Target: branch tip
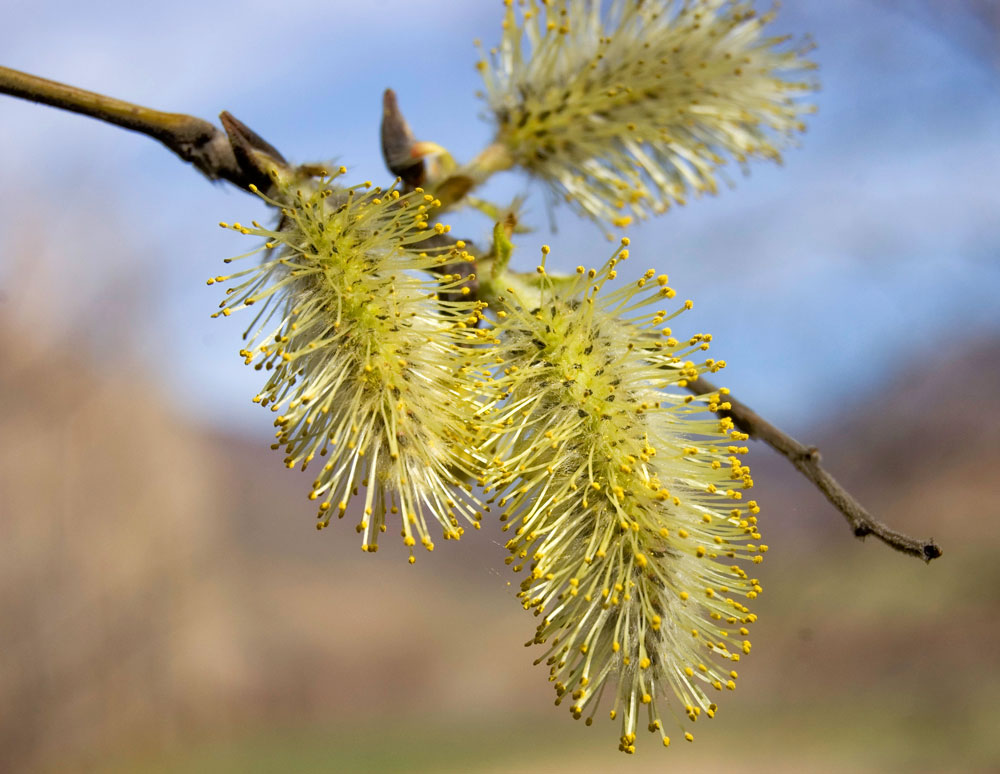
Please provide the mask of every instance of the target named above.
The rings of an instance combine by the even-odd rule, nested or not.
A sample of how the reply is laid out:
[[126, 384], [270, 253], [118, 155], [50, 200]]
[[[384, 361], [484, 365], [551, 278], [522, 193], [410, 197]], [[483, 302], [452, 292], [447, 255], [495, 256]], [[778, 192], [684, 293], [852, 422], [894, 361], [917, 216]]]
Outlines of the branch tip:
[[[926, 563], [941, 556], [943, 551], [932, 541], [922, 541], [897, 532], [875, 518], [840, 484], [820, 464], [821, 456], [818, 447], [804, 445], [765, 420], [730, 394], [727, 398], [730, 408], [717, 410], [715, 414], [731, 418], [735, 426], [755, 439], [766, 443], [783, 456], [824, 495], [827, 499], [846, 519], [854, 535], [860, 539], [872, 535], [893, 549], [923, 559]], [[718, 388], [700, 377], [687, 383], [686, 388], [695, 395], [704, 395], [717, 392]]]

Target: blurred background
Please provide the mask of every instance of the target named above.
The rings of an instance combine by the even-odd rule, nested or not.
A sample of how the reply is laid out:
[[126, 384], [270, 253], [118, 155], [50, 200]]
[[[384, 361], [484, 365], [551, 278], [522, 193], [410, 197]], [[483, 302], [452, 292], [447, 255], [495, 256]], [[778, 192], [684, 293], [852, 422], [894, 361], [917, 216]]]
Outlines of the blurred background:
[[[823, 451], [827, 466], [875, 513], [906, 533], [935, 537], [946, 553], [929, 566], [852, 537], [839, 514], [766, 447], [751, 450], [768, 553], [752, 657], [741, 668], [741, 686], [691, 745], [640, 744], [635, 759], [616, 752], [617, 725], [600, 719], [588, 730], [554, 707], [544, 668], [531, 666], [534, 622], [513, 599], [499, 530], [486, 528], [407, 565], [399, 545], [364, 556], [351, 529], [315, 532], [307, 478], [285, 470], [270, 444], [271, 416], [250, 403], [259, 375], [240, 364], [240, 321], [210, 320], [220, 293], [204, 281], [249, 243], [215, 223], [268, 216], [251, 196], [206, 181], [153, 141], [88, 119], [0, 95], [0, 772], [647, 772], [673, 767], [706, 771], [1000, 771], [1000, 577], [997, 490], [1000, 426], [1000, 10], [992, 0], [787, 0], [776, 29], [815, 37], [823, 87], [808, 132], [780, 168], [759, 163], [736, 187], [630, 229], [635, 273], [656, 265], [695, 306], [683, 325], [714, 333], [713, 354], [729, 361], [724, 384], [770, 419]], [[393, 87], [416, 134], [468, 159], [491, 138], [478, 101], [473, 39], [498, 40], [501, 2], [284, 2], [132, 4], [121, 1], [5, 0], [1, 64], [157, 108], [209, 118], [228, 109], [296, 162], [335, 160], [349, 167], [352, 179], [388, 182], [377, 143], [382, 89]], [[508, 173], [483, 192], [499, 201], [527, 193], [531, 233], [518, 242], [525, 266], [546, 241], [561, 266], [600, 262], [611, 252], [598, 228], [548, 204], [539, 187]], [[491, 224], [459, 214], [454, 234], [483, 241]]]

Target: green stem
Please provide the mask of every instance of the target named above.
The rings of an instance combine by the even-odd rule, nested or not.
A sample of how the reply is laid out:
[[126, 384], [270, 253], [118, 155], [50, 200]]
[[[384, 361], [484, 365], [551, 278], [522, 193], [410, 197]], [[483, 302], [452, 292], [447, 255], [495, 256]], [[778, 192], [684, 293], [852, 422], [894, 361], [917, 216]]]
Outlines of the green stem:
[[157, 139], [176, 152], [177, 146], [182, 143], [197, 143], [209, 141], [218, 131], [211, 123], [189, 115], [159, 111], [4, 67], [0, 67], [0, 92], [21, 98], [89, 116]]

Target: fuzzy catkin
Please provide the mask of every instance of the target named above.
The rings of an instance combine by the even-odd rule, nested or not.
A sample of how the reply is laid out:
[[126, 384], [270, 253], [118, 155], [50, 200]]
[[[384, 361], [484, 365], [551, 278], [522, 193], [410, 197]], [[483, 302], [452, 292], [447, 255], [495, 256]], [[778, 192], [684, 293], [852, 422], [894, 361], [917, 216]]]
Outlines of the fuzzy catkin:
[[807, 74], [815, 66], [803, 57], [810, 45], [784, 46], [788, 39], [766, 34], [775, 12], [757, 15], [751, 3], [722, 0], [518, 0], [507, 0], [501, 43], [478, 63], [486, 86], [485, 96], [497, 126], [497, 141], [512, 162], [544, 181], [555, 194], [583, 214], [617, 227], [687, 201], [691, 194], [716, 193], [719, 178], [729, 181], [722, 168], [732, 160], [744, 168], [751, 157], [781, 161], [780, 150], [804, 129], [803, 116], [814, 109], [800, 98], [817, 87]]
[[756, 619], [745, 604], [762, 590], [739, 564], [759, 562], [767, 547], [758, 544], [757, 504], [742, 497], [754, 483], [740, 457], [746, 437], [714, 414], [725, 394], [694, 397], [677, 390], [703, 371], [718, 371], [725, 363], [699, 357], [712, 337], [702, 333], [680, 342], [665, 324], [692, 305], [686, 302], [670, 313], [659, 305], [677, 306], [666, 276], [649, 271], [638, 281], [610, 291], [618, 263], [629, 255], [622, 247], [601, 270], [578, 269], [576, 284], [557, 293], [543, 277], [538, 307], [528, 308], [514, 289], [501, 300], [498, 361], [504, 364], [495, 384], [499, 398], [486, 418], [494, 438], [489, 488], [512, 537], [507, 544], [515, 570], [527, 572], [518, 596], [540, 619], [533, 642], [540, 645], [560, 702], [567, 701], [574, 717], [590, 720], [609, 691], [612, 718], [621, 718], [620, 749], [633, 753], [640, 719], [668, 745], [663, 716], [669, 711], [684, 728], [703, 714], [713, 717], [717, 708], [709, 692], [735, 688], [735, 663], [750, 650], [747, 627]]
[[433, 550], [432, 524], [439, 524], [444, 539], [458, 539], [468, 522], [478, 527], [482, 516], [467, 481], [479, 471], [467, 452], [474, 444], [472, 420], [480, 408], [472, 377], [487, 354], [478, 345], [485, 334], [477, 328], [484, 304], [463, 297], [464, 276], [432, 274], [459, 257], [458, 248], [423, 250], [423, 240], [448, 228], [428, 221], [428, 214], [438, 203], [421, 191], [406, 195], [365, 185], [340, 189], [331, 177], [307, 188], [281, 184], [278, 199], [266, 199], [283, 215], [281, 228], [232, 226], [238, 231], [266, 240], [264, 260], [257, 266], [209, 282], [232, 282], [220, 315], [257, 305], [259, 311], [244, 335], [250, 341], [239, 354], [269, 377], [254, 401], [277, 412], [275, 449], [284, 448], [286, 467], [318, 468], [309, 496], [319, 502], [317, 528], [327, 527], [333, 515], [344, 516], [350, 499], [364, 487], [364, 511], [355, 529], [363, 535], [362, 550], [375, 551], [388, 517], [397, 520], [412, 563], [415, 543]]

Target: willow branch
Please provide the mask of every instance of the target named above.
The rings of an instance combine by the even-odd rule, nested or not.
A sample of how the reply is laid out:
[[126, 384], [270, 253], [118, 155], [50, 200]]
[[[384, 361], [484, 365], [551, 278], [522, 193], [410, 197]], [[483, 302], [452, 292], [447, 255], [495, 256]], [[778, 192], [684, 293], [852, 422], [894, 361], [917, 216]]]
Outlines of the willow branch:
[[190, 163], [211, 180], [225, 180], [245, 190], [253, 183], [265, 191], [269, 186], [268, 168], [276, 165], [287, 166], [285, 160], [275, 148], [227, 112], [221, 113], [220, 119], [225, 131], [219, 129], [209, 122], [190, 115], [163, 112], [35, 76], [5, 67], [0, 67], [0, 93], [6, 94], [88, 116], [150, 137], [160, 142], [184, 161]]
[[[919, 540], [900, 533], [876, 519], [821, 466], [819, 450], [815, 447], [807, 447], [765, 420], [743, 403], [728, 395], [724, 398], [731, 406], [727, 409], [720, 409], [715, 413], [731, 418], [738, 428], [752, 437], [766, 443], [783, 456], [822, 493], [833, 506], [844, 516], [856, 537], [862, 538], [871, 535], [897, 551], [929, 561], [942, 555], [942, 550], [931, 540]], [[718, 388], [701, 377], [687, 383], [687, 390], [699, 395], [717, 392]]]
[[[245, 190], [253, 185], [266, 191], [271, 185], [270, 171], [276, 166], [289, 167], [280, 152], [226, 111], [219, 114], [224, 131], [201, 119], [183, 114], [162, 112], [0, 66], [0, 93], [86, 115], [156, 139], [183, 160], [192, 164], [210, 179], [227, 181]], [[717, 410], [718, 415], [730, 417], [739, 429], [774, 448], [821, 491], [831, 504], [841, 512], [857, 537], [874, 536], [895, 550], [930, 561], [943, 553], [933, 540], [923, 541], [901, 534], [871, 516], [821, 465], [819, 450], [799, 443], [730, 395], [726, 398], [731, 408]], [[393, 91], [384, 94], [382, 136], [383, 153], [390, 169], [414, 186], [424, 174], [423, 157], [433, 144], [417, 143], [399, 110]], [[703, 378], [688, 382], [687, 389], [696, 395], [717, 392], [717, 388]], [[460, 175], [461, 198], [474, 183]], [[324, 170], [307, 166], [298, 169], [305, 174], [322, 174]]]

